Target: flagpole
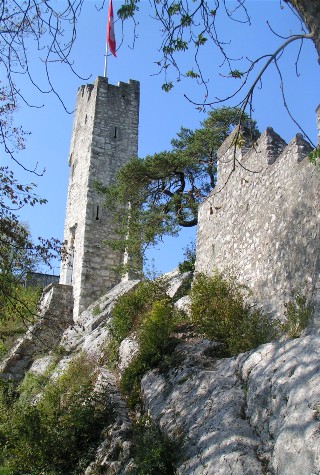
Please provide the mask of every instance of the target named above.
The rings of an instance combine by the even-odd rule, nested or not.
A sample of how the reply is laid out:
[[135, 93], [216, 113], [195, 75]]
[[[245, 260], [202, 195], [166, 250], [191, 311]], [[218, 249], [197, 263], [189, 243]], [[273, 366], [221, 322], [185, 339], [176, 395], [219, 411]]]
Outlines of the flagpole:
[[110, 49], [111, 54], [116, 57], [116, 43], [114, 31], [114, 20], [113, 11], [112, 0], [109, 1], [108, 14], [107, 28], [106, 43], [105, 59], [104, 66], [104, 77], [106, 78], [107, 70], [107, 66], [108, 46]]
[[107, 71], [107, 64], [108, 48], [108, 42], [106, 41], [105, 57], [104, 62], [104, 76], [106, 79], [107, 75], [106, 77]]

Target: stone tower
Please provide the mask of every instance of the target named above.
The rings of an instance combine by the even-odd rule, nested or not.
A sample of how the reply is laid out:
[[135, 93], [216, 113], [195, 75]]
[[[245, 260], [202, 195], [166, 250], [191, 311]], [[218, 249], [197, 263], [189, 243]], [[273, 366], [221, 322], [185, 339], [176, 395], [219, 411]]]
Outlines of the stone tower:
[[131, 80], [127, 83], [120, 82], [117, 86], [109, 84], [106, 78], [98, 77], [94, 84], [84, 85], [78, 89], [69, 158], [69, 179], [64, 232], [64, 240], [68, 254], [68, 258], [61, 263], [60, 284], [72, 285], [74, 302], [74, 319], [94, 301], [118, 282], [119, 278], [111, 269], [122, 263], [124, 257], [122, 253], [107, 248], [102, 241], [113, 237], [113, 227], [111, 218], [102, 206], [103, 197], [95, 192], [94, 185], [96, 181], [106, 185], [112, 182], [117, 170], [133, 156], [137, 156], [138, 142], [139, 92], [139, 82]]

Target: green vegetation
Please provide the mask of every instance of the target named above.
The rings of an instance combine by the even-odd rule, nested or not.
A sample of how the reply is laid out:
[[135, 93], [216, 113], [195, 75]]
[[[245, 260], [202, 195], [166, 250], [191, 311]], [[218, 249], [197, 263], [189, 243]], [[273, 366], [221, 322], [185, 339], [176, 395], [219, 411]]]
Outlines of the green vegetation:
[[317, 166], [319, 165], [318, 161], [320, 157], [320, 146], [317, 146], [313, 151], [309, 153], [308, 157], [310, 162], [315, 166]]
[[99, 314], [101, 311], [100, 307], [101, 306], [97, 305], [92, 309], [92, 315], [95, 316], [99, 315]]
[[151, 308], [153, 303], [154, 302], [168, 298], [166, 293], [167, 285], [164, 279], [157, 279], [153, 281], [146, 280], [141, 282], [134, 290], [119, 297], [112, 312], [112, 315], [109, 326], [111, 336], [118, 344], [132, 332], [136, 330]]
[[140, 384], [142, 376], [149, 370], [157, 366], [166, 367], [175, 346], [175, 340], [170, 336], [183, 317], [181, 313], [176, 311], [173, 306], [172, 299], [167, 296], [166, 291], [167, 285], [164, 280], [158, 279], [154, 281], [143, 281], [131, 292], [120, 297], [113, 310], [110, 323], [110, 332], [113, 339], [111, 343], [111, 353], [116, 357], [118, 347], [121, 341], [134, 331], [139, 347], [139, 351], [122, 375], [121, 388], [126, 397], [131, 408], [140, 403]]
[[10, 285], [10, 297], [8, 296], [0, 298], [0, 312], [1, 316], [0, 321], [0, 358], [4, 357], [13, 345], [16, 339], [24, 333], [26, 332], [28, 326], [33, 323], [36, 316], [37, 305], [40, 297], [41, 291], [39, 288], [29, 287], [24, 287], [20, 284]]
[[133, 471], [133, 475], [155, 475], [159, 474], [164, 475], [174, 475], [174, 461], [177, 457], [178, 451], [178, 446], [171, 441], [168, 437], [164, 436], [150, 418], [142, 418], [134, 425], [134, 445], [135, 443], [134, 459], [135, 467]]
[[296, 338], [300, 336], [302, 331], [306, 328], [311, 316], [313, 308], [312, 305], [308, 304], [306, 297], [297, 292], [294, 296], [294, 300], [285, 304], [285, 321], [282, 326], [284, 332], [288, 338]]
[[25, 186], [19, 185], [10, 171], [0, 167], [0, 182], [3, 186], [0, 190], [0, 359], [8, 351], [18, 336], [25, 331], [30, 324], [34, 322], [36, 315], [37, 305], [40, 295], [40, 289], [31, 287], [25, 287], [25, 282], [29, 274], [37, 270], [39, 264], [49, 265], [57, 250], [57, 242], [50, 242], [39, 238], [40, 244], [34, 244], [27, 226], [19, 221], [10, 210], [12, 205], [20, 209], [25, 203], [33, 206], [37, 203], [46, 202], [35, 196], [32, 190], [32, 186]]
[[41, 376], [29, 375], [16, 390], [10, 383], [2, 384], [0, 403], [0, 442], [1, 447], [0, 458], [0, 472], [7, 475], [30, 474], [34, 475], [47, 474], [53, 475], [68, 474], [73, 475], [82, 473], [90, 461], [101, 436], [101, 430], [112, 421], [112, 412], [106, 401], [106, 395], [100, 390], [94, 390], [97, 377], [94, 368], [94, 362], [84, 355], [80, 355], [70, 363], [66, 371], [54, 380], [48, 380], [48, 376]]
[[183, 262], [179, 263], [179, 271], [182, 273], [192, 271], [190, 272], [194, 272], [195, 268], [196, 254], [196, 249], [194, 240], [191, 244], [184, 249], [184, 258], [185, 258]]
[[279, 326], [278, 322], [272, 321], [259, 310], [252, 310], [245, 300], [244, 289], [237, 284], [234, 278], [222, 278], [217, 272], [210, 277], [203, 274], [198, 274], [194, 280], [191, 292], [191, 309], [192, 321], [195, 327], [204, 337], [221, 342], [224, 346], [224, 352], [226, 356], [238, 354], [254, 348], [260, 345], [276, 338], [279, 333]]
[[139, 351], [127, 368], [124, 370], [120, 385], [122, 391], [127, 397], [127, 401], [132, 408], [140, 403], [140, 383], [143, 376], [148, 370], [157, 367], [164, 369], [171, 364], [170, 357], [175, 347], [177, 341], [170, 337], [174, 329], [180, 320], [181, 316], [173, 308], [169, 299], [158, 301], [153, 303], [151, 309], [145, 316], [136, 332], [137, 339], [139, 346]]

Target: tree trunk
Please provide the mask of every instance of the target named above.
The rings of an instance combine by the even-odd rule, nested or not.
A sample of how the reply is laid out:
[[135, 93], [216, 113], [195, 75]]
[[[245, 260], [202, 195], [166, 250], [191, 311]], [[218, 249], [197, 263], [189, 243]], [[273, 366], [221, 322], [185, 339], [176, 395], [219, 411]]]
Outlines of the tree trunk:
[[297, 12], [305, 24], [309, 32], [313, 34], [313, 41], [315, 45], [318, 55], [318, 60], [320, 64], [320, 0], [287, 0], [293, 7]]

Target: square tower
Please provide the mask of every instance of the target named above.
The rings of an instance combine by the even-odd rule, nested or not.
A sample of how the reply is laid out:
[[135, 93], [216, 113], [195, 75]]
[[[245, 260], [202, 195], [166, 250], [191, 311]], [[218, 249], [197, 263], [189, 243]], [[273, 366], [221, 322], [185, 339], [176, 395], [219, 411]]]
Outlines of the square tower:
[[112, 269], [123, 262], [123, 253], [109, 249], [102, 241], [114, 238], [114, 228], [110, 214], [103, 207], [103, 197], [96, 192], [94, 187], [95, 181], [107, 185], [112, 183], [116, 173], [130, 158], [138, 155], [138, 131], [140, 86], [138, 81], [130, 80], [128, 84], [120, 82], [117, 86], [109, 84], [107, 78], [98, 77], [94, 84], [80, 86], [78, 90], [69, 157], [69, 177], [64, 234], [64, 241], [68, 257], [61, 263], [60, 284], [73, 285], [74, 319], [95, 300], [119, 282], [120, 278]]

